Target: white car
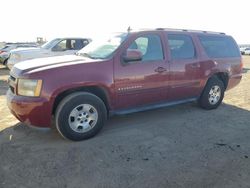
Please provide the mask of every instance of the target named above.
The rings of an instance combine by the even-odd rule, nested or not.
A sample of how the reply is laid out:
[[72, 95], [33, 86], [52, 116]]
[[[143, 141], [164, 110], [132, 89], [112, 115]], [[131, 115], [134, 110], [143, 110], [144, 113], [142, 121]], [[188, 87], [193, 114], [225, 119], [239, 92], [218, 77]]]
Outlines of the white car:
[[20, 49], [12, 50], [10, 54], [9, 58], [7, 62], [7, 67], [10, 69], [17, 63], [27, 60], [31, 60], [31, 59], [47, 57], [57, 56], [74, 54], [75, 53], [87, 45], [91, 40], [87, 38], [57, 38], [53, 40], [46, 43], [40, 47], [38, 48]]
[[240, 47], [240, 51], [243, 56], [245, 53], [245, 51], [247, 47]]
[[246, 48], [244, 51], [244, 55], [250, 55], [250, 48]]

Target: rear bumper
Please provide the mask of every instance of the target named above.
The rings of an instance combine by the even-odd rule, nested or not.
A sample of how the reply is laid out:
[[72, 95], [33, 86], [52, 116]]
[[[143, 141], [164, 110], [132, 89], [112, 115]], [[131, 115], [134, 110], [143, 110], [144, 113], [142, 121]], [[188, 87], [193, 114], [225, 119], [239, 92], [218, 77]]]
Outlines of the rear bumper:
[[229, 90], [233, 88], [239, 84], [242, 78], [242, 74], [235, 74], [237, 75], [233, 75], [229, 78], [227, 90]]
[[49, 103], [46, 99], [42, 98], [41, 98], [18, 96], [12, 93], [9, 88], [6, 96], [7, 98], [7, 104], [12, 114], [20, 121], [25, 123], [26, 124], [31, 125], [37, 127], [50, 127], [51, 123], [51, 117], [52, 117], [50, 108]]

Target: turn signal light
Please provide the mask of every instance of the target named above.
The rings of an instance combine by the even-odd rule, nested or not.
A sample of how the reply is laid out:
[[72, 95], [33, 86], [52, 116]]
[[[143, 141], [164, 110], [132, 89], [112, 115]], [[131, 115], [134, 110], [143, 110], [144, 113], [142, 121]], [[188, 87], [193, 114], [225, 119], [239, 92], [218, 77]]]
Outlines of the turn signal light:
[[240, 65], [240, 69], [243, 69], [243, 61], [241, 61]]

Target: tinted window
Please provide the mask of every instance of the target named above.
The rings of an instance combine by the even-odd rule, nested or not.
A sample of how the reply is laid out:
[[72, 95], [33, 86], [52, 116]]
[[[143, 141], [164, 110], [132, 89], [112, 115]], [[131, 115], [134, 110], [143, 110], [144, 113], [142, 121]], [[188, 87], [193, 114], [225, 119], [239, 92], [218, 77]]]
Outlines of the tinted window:
[[163, 60], [163, 54], [160, 36], [152, 34], [150, 35], [146, 35], [138, 38], [130, 45], [129, 49], [137, 49], [141, 51], [143, 56], [142, 59], [142, 61], [162, 60]]
[[79, 50], [83, 48], [84, 46], [83, 41], [81, 40], [71, 40], [71, 45], [74, 50]]
[[232, 38], [224, 36], [199, 36], [201, 43], [208, 56], [211, 58], [215, 58], [232, 57], [239, 57], [240, 55], [238, 48]]
[[71, 42], [70, 49], [77, 50], [79, 50], [86, 46], [89, 42], [90, 41], [83, 39], [85, 40], [79, 39], [75, 39], [77, 40], [71, 40]]
[[195, 50], [194, 45], [190, 36], [185, 35], [173, 34], [169, 34], [168, 37], [168, 44], [170, 48], [171, 56], [172, 59], [175, 60], [187, 59], [191, 59], [195, 57]]

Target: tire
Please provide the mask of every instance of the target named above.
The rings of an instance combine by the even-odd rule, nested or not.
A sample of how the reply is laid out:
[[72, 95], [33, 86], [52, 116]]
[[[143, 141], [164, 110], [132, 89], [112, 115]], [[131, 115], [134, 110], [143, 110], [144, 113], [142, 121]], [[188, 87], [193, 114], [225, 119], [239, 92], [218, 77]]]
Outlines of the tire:
[[224, 97], [225, 88], [224, 84], [220, 79], [215, 76], [212, 76], [208, 81], [198, 101], [198, 102], [200, 106], [201, 107], [207, 110], [209, 110], [216, 109], [221, 103]]
[[107, 110], [105, 105], [103, 101], [97, 96], [87, 92], [77, 92], [72, 94], [71, 94], [63, 99], [59, 104], [56, 110], [55, 117], [55, 121], [56, 127], [58, 131], [63, 137], [73, 141], [79, 141], [90, 138], [96, 135], [102, 128], [107, 118]]

